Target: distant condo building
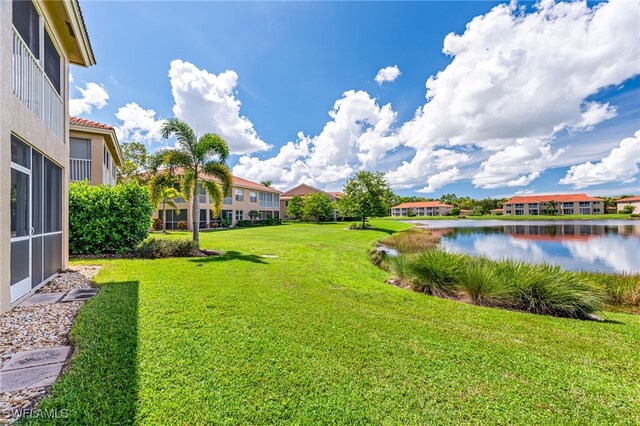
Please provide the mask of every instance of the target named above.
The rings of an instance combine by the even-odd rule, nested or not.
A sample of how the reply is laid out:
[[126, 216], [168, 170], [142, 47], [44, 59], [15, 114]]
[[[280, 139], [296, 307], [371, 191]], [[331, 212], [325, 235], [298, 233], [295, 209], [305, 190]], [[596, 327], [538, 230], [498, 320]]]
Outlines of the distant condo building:
[[640, 196], [633, 196], [635, 197], [631, 197], [617, 200], [616, 203], [617, 207], [617, 211], [621, 211], [626, 207], [624, 206], [630, 205], [634, 207], [634, 209], [632, 213], [640, 213]]
[[428, 201], [424, 202], [410, 202], [404, 203], [391, 207], [391, 216], [409, 216], [413, 215], [418, 216], [444, 216], [449, 215], [454, 206], [435, 201]]
[[549, 195], [516, 196], [502, 204], [504, 215], [539, 215], [550, 214], [552, 208], [555, 215], [590, 214], [604, 214], [604, 200], [599, 198], [590, 197], [585, 194], [554, 194]]

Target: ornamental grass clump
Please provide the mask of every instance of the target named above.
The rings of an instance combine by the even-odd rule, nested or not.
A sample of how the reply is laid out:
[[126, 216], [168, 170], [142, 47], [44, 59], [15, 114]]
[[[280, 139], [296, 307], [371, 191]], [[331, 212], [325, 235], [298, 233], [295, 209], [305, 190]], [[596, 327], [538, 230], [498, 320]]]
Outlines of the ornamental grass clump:
[[439, 247], [440, 237], [425, 229], [415, 227], [392, 235], [380, 241], [381, 244], [394, 249], [401, 253], [407, 254], [412, 253], [419, 253]]
[[605, 289], [608, 295], [608, 303], [624, 305], [629, 305], [640, 306], [640, 274], [630, 274], [626, 273], [616, 274], [607, 274], [599, 273], [597, 274], [583, 274], [589, 279], [601, 288]]
[[414, 256], [402, 255], [389, 259], [390, 268], [408, 283], [413, 290], [442, 297], [452, 297], [456, 291], [462, 265], [467, 257], [438, 250], [431, 250]]
[[468, 258], [462, 265], [459, 277], [459, 288], [463, 295], [472, 303], [477, 305], [513, 308], [513, 288], [508, 283], [499, 276], [496, 270], [495, 262], [485, 258]]

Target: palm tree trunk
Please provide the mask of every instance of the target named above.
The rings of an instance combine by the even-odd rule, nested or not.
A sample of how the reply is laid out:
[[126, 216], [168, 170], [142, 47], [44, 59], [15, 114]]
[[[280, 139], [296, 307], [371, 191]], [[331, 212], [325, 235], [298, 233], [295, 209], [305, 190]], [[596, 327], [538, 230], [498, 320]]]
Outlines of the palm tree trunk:
[[365, 229], [366, 218], [364, 215], [362, 218], [362, 229]]
[[167, 234], [166, 227], [166, 199], [167, 198], [163, 199], [163, 233]]
[[193, 191], [192, 215], [193, 231], [193, 240], [199, 248], [199, 223], [200, 211], [199, 198], [198, 185], [198, 181], [196, 178], [195, 181]]

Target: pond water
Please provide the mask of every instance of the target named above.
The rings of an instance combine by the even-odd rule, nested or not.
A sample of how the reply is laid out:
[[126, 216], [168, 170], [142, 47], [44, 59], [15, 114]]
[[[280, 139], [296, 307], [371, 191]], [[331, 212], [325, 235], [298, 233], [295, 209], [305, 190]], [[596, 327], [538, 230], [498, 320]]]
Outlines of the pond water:
[[406, 221], [419, 226], [424, 226], [441, 235], [441, 247], [447, 251], [465, 253], [475, 256], [484, 256], [494, 259], [508, 258], [537, 263], [557, 264], [566, 269], [605, 272], [626, 272], [635, 273], [640, 272], [640, 221], [630, 220], [533, 221], [469, 220], [433, 220], [431, 221]]

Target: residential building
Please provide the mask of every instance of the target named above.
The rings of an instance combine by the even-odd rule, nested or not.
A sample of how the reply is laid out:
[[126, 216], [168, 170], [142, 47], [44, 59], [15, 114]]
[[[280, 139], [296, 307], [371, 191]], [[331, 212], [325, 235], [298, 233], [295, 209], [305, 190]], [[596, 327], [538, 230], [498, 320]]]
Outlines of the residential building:
[[552, 209], [554, 215], [588, 214], [604, 214], [604, 200], [599, 198], [590, 197], [585, 194], [553, 194], [549, 195], [538, 195], [516, 196], [502, 204], [504, 215], [542, 215], [549, 214]]
[[48, 1], [38, 0], [28, 1], [0, 1], [0, 237], [0, 313], [8, 310], [67, 266], [68, 250], [68, 209], [69, 119], [68, 110], [70, 65], [91, 66], [95, 61], [78, 0]]
[[454, 206], [442, 203], [438, 201], [425, 201], [421, 202], [410, 202], [404, 203], [391, 207], [391, 216], [444, 216], [449, 215]]
[[617, 211], [619, 211], [623, 210], [625, 206], [630, 205], [634, 207], [633, 213], [638, 214], [640, 214], [640, 196], [633, 196], [635, 197], [623, 198], [625, 199], [620, 199], [616, 201]]
[[[332, 201], [336, 201], [343, 196], [343, 192], [332, 192], [324, 191], [307, 184], [302, 183], [282, 193], [280, 200], [280, 208], [285, 218], [288, 218], [287, 214], [288, 202], [295, 196], [303, 197], [306, 195], [316, 193], [325, 193]], [[338, 214], [338, 210], [333, 210], [333, 220], [337, 220]]]
[[123, 159], [116, 133], [113, 127], [97, 122], [75, 117], [70, 117], [69, 138], [70, 155], [69, 162], [69, 181], [81, 181], [86, 180], [92, 185], [108, 184], [112, 186], [116, 184], [117, 168], [123, 164]]
[[[224, 198], [222, 209], [219, 217], [215, 217], [212, 210], [213, 206], [209, 197], [204, 188], [199, 185], [200, 218], [199, 225], [201, 229], [206, 229], [213, 223], [220, 224], [222, 219], [229, 222], [233, 227], [239, 220], [250, 220], [249, 212], [256, 209], [260, 214], [260, 219], [267, 219], [271, 217], [275, 219], [281, 218], [280, 211], [280, 191], [233, 175], [233, 186], [231, 194]], [[178, 208], [178, 213], [170, 208], [166, 208], [166, 229], [177, 229], [180, 222], [186, 222], [189, 229], [192, 229], [192, 215], [191, 202], [179, 197], [179, 199], [174, 200]], [[163, 220], [162, 202], [152, 217]], [[205, 175], [205, 179], [215, 179]], [[176, 184], [176, 190], [180, 186]]]

